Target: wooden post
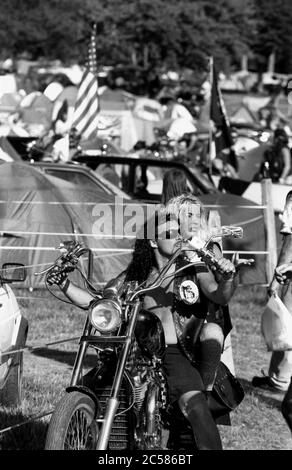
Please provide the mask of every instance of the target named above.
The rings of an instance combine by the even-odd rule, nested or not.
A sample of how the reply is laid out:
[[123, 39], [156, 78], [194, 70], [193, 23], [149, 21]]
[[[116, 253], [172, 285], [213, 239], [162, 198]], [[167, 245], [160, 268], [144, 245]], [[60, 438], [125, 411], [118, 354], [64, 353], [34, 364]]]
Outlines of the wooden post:
[[265, 265], [266, 266], [266, 270], [267, 284], [271, 282], [273, 278], [275, 268], [277, 264], [277, 244], [276, 235], [275, 216], [273, 207], [272, 192], [272, 182], [270, 178], [266, 178], [261, 181], [262, 195], [262, 204], [267, 207], [264, 210], [264, 220], [266, 236], [266, 249], [268, 252]]

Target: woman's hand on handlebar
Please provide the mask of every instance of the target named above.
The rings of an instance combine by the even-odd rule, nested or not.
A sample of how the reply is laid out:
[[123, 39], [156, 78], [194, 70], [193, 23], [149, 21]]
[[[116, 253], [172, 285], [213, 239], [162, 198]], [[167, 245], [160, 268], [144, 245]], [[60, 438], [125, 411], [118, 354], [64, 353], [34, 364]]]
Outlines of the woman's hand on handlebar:
[[68, 272], [65, 270], [59, 269], [61, 268], [57, 266], [53, 266], [55, 267], [47, 274], [46, 279], [47, 283], [51, 286], [55, 284], [56, 285], [60, 286], [67, 280], [68, 276]]
[[211, 265], [211, 269], [218, 272], [223, 275], [224, 279], [228, 279], [234, 277], [241, 267], [249, 265], [250, 265], [255, 261], [252, 259], [239, 259], [239, 255], [236, 251], [233, 256], [231, 261], [223, 257], [216, 260], [216, 264], [212, 267]]
[[234, 277], [236, 273], [236, 268], [234, 264], [230, 260], [223, 257], [217, 260], [216, 265], [211, 266], [211, 270], [217, 272], [218, 272], [222, 275], [223, 279], [228, 279]]

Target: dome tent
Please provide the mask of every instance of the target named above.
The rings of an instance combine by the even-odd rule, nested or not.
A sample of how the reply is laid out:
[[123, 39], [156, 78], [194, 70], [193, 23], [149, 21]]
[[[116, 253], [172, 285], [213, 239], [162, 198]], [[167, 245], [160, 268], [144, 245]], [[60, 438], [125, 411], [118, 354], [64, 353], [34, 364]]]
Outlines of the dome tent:
[[114, 197], [97, 190], [90, 190], [51, 176], [44, 175], [38, 170], [24, 163], [13, 162], [0, 164], [0, 231], [1, 235], [0, 242], [1, 264], [5, 262], [19, 262], [28, 266], [28, 275], [25, 285], [31, 287], [44, 287], [44, 280], [41, 276], [36, 277], [33, 273], [43, 270], [56, 259], [59, 254], [54, 248], [58, 247], [61, 241], [75, 239], [94, 249], [93, 282], [98, 285], [108, 281], [122, 271], [128, 264], [133, 240], [96, 237], [91, 236], [94, 222], [93, 209], [97, 203], [109, 205], [114, 209]]

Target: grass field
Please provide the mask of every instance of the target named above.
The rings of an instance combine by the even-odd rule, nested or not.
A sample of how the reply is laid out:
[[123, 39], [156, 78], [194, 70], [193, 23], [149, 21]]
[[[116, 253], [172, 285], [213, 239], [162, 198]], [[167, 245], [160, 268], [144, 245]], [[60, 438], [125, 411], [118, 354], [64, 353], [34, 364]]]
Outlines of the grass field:
[[[77, 341], [46, 347], [45, 344], [57, 340], [77, 337], [81, 334], [85, 316], [83, 311], [57, 301], [45, 291], [35, 291], [30, 294], [26, 291], [15, 291], [19, 297], [30, 295], [36, 299], [18, 299], [23, 312], [29, 321], [28, 346], [43, 346], [31, 353], [26, 352], [24, 358], [23, 397], [22, 405], [16, 409], [0, 407], [0, 449], [5, 450], [43, 450], [49, 416], [39, 419], [33, 419], [26, 424], [4, 432], [1, 431], [28, 420], [32, 417], [52, 411], [64, 388], [68, 385], [77, 347]], [[267, 369], [270, 355], [267, 351], [260, 334], [260, 315], [265, 302], [265, 289], [253, 287], [244, 288], [240, 287], [235, 295], [230, 305], [233, 322], [232, 342], [234, 359], [237, 377], [241, 380], [246, 393], [245, 398], [238, 408], [232, 414], [232, 426], [219, 426], [225, 450], [292, 450], [292, 441], [289, 430], [280, 412], [280, 405], [283, 395], [256, 390], [250, 384], [252, 376], [259, 373], [262, 367]]]

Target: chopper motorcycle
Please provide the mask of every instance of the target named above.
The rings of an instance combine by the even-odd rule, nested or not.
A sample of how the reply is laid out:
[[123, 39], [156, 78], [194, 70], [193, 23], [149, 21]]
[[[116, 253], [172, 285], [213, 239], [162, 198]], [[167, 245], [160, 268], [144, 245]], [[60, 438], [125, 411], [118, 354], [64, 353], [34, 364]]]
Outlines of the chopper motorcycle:
[[[159, 287], [165, 279], [172, 277], [174, 273], [168, 274], [169, 269], [184, 249], [188, 251], [192, 250], [209, 265], [216, 266], [217, 260], [206, 247], [210, 240], [205, 245], [197, 248], [190, 244], [185, 248], [181, 245], [177, 248], [168, 262], [150, 285], [140, 284], [133, 282], [123, 283], [123, 292], [101, 292], [96, 290], [89, 280], [92, 266], [92, 253], [89, 249], [75, 241], [63, 242], [60, 247], [63, 252], [52, 266], [39, 274], [46, 274], [46, 282], [48, 289], [47, 278], [52, 269], [71, 271], [79, 270], [93, 299], [90, 304], [78, 348], [69, 386], [53, 412], [48, 429], [45, 450], [147, 450], [168, 449], [167, 439], [169, 426], [167, 391], [167, 384], [163, 368], [163, 355], [166, 348], [162, 324], [156, 315], [142, 309], [142, 296], [148, 292]], [[96, 352], [96, 366], [84, 374], [84, 364], [88, 348]], [[88, 278], [78, 268], [79, 258], [88, 253]], [[239, 227], [233, 227], [232, 236], [241, 237], [243, 230]], [[191, 262], [176, 270], [176, 273], [194, 264]], [[254, 260], [242, 260], [240, 265], [251, 264]]]

